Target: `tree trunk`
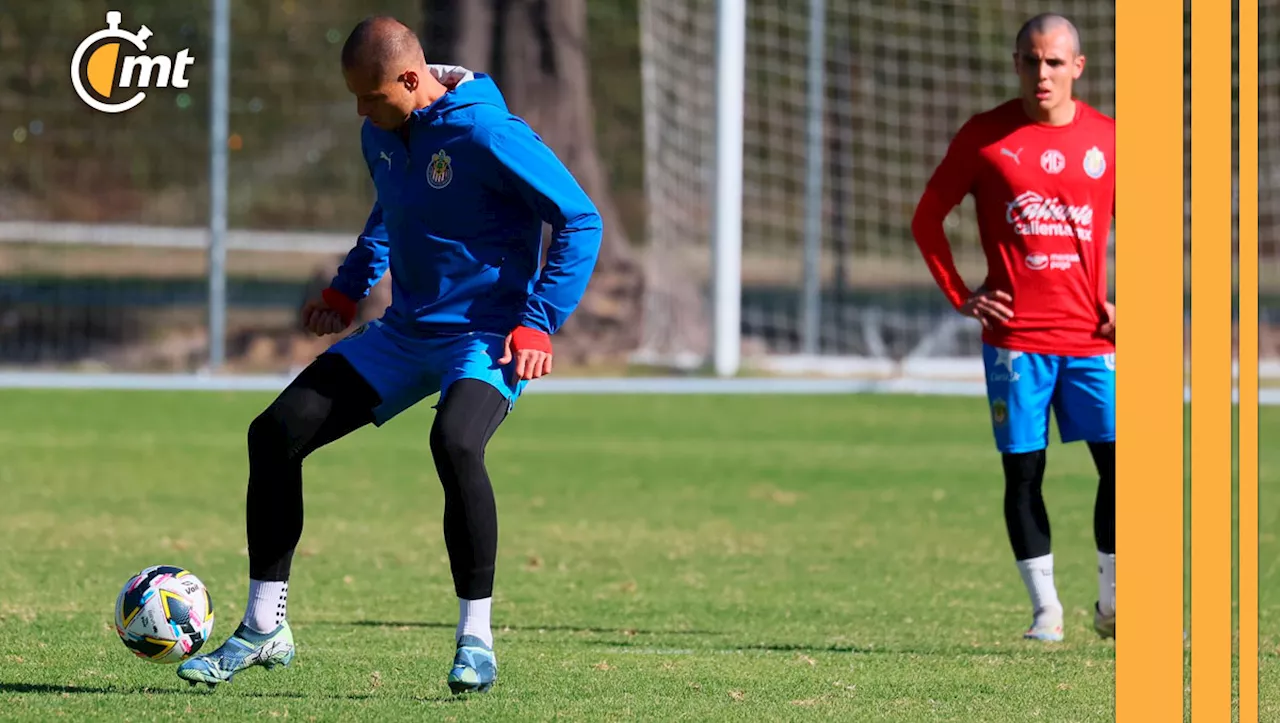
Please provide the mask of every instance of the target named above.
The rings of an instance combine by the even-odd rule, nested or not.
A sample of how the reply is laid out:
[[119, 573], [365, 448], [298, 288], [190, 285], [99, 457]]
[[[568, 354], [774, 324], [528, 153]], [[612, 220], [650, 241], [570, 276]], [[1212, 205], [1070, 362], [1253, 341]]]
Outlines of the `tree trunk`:
[[638, 345], [644, 278], [608, 188], [608, 177], [597, 152], [593, 104], [590, 96], [586, 0], [424, 0], [423, 39], [428, 62], [457, 64], [492, 76], [505, 96], [512, 112], [524, 118], [565, 164], [598, 207], [605, 229], [598, 265], [582, 303], [556, 339], [557, 357], [572, 363], [591, 363], [621, 359]]

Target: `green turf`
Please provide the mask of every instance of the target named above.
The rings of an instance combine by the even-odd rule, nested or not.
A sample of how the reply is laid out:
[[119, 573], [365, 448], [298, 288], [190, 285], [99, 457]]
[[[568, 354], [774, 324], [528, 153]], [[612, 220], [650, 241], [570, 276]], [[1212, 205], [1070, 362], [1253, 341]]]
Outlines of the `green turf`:
[[[1280, 720], [1280, 540], [1277, 535], [1280, 531], [1280, 505], [1275, 501], [1280, 492], [1280, 449], [1274, 442], [1280, 435], [1280, 407], [1260, 407], [1259, 412], [1259, 469], [1258, 562], [1259, 696], [1259, 723], [1270, 723]], [[1242, 545], [1250, 542], [1240, 541]]]
[[[1058, 584], [1067, 612], [1067, 642], [1047, 645], [1019, 640], [1029, 615], [1003, 530], [999, 471], [981, 400], [872, 397], [528, 396], [498, 434], [488, 453], [501, 516], [495, 619], [501, 679], [489, 695], [455, 699], [444, 686], [457, 611], [440, 531], [441, 497], [426, 444], [432, 410], [424, 404], [379, 430], [364, 430], [312, 456], [306, 470], [306, 524], [288, 600], [300, 654], [289, 670], [248, 672], [213, 692], [186, 687], [169, 668], [133, 658], [111, 627], [111, 606], [120, 585], [144, 565], [186, 565], [210, 585], [218, 617], [215, 644], [232, 631], [244, 607], [246, 563], [243, 523], [245, 425], [270, 397], [252, 394], [6, 391], [0, 399], [0, 717], [33, 720], [285, 717], [307, 720], [606, 720], [1111, 721], [1113, 717], [1114, 647], [1090, 629], [1096, 581], [1091, 525], [1095, 473], [1084, 447], [1051, 447], [1046, 494], [1053, 521]], [[1263, 602], [1277, 606], [1275, 536], [1263, 544]], [[1264, 695], [1280, 703], [1274, 657], [1266, 657]], [[1264, 616], [1264, 654], [1276, 649], [1275, 616]], [[1275, 430], [1280, 417], [1264, 409], [1264, 424]]]

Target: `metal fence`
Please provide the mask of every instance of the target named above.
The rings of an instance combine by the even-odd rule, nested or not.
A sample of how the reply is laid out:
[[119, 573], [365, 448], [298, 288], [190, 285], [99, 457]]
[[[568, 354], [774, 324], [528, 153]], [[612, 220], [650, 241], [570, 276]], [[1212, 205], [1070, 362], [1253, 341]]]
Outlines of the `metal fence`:
[[[372, 193], [359, 156], [358, 119], [336, 63], [341, 42], [369, 7], [355, 0], [184, 3], [48, 0], [0, 8], [0, 148], [0, 369], [185, 372], [206, 368], [211, 358], [229, 373], [284, 372], [303, 364], [328, 343], [302, 334], [295, 320], [301, 301], [326, 281], [366, 217]], [[748, 1], [744, 249], [742, 331], [749, 351], [776, 358], [800, 353], [900, 360], [949, 318], [907, 233], [911, 200], [958, 115], [1010, 90], [1005, 66], [1011, 29], [1036, 7], [1016, 0], [886, 4], [831, 0], [801, 3], [786, 14], [772, 3]], [[706, 154], [714, 97], [695, 88], [715, 81], [714, 1], [622, 0], [586, 3], [597, 130], [614, 200], [647, 267], [645, 343], [655, 358], [690, 350], [699, 361], [707, 356], [710, 249], [705, 205], [694, 215], [646, 201], [646, 189], [697, 191], [710, 183], [715, 164]], [[152, 88], [142, 107], [123, 114], [98, 113], [75, 95], [68, 72], [75, 47], [105, 26], [108, 11], [120, 11], [124, 31], [148, 26], [147, 54], [171, 56], [186, 48], [194, 58], [188, 87]], [[1263, 0], [1260, 15], [1260, 187], [1263, 358], [1280, 362], [1280, 28], [1280, 0]], [[1091, 60], [1085, 87], [1095, 105], [1110, 113], [1114, 89], [1114, 3], [1074, 0]], [[377, 8], [419, 28], [428, 20], [429, 2], [389, 0]], [[655, 132], [685, 134], [673, 167], [654, 157]], [[215, 60], [226, 59], [226, 116], [216, 112]], [[962, 333], [931, 352], [940, 356], [973, 356]], [[923, 117], [943, 91], [963, 98], [942, 117]], [[209, 253], [210, 227], [220, 228], [225, 208], [225, 253]], [[823, 203], [806, 205], [804, 188], [824, 179]], [[674, 114], [667, 125], [640, 124], [646, 110]], [[815, 65], [808, 51], [815, 36], [825, 40], [825, 61]], [[216, 33], [216, 7], [226, 7], [227, 36]], [[820, 100], [829, 121], [815, 127], [812, 109]], [[974, 263], [971, 239], [963, 239], [962, 265]], [[811, 93], [806, 80], [822, 77], [826, 92]], [[807, 164], [815, 147], [824, 151], [822, 167]], [[661, 72], [671, 62], [682, 63], [679, 79]], [[930, 133], [927, 148], [914, 141], [916, 131]], [[815, 6], [824, 14], [820, 24], [807, 13]], [[853, 263], [832, 268], [842, 252]], [[210, 136], [225, 139], [211, 154]]]

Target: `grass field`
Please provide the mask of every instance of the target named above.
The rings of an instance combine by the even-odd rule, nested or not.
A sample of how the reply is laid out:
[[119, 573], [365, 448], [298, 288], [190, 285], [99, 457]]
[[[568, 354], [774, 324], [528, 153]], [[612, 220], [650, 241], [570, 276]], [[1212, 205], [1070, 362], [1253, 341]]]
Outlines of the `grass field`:
[[[529, 395], [498, 434], [488, 455], [501, 515], [495, 622], [501, 678], [490, 695], [455, 699], [444, 685], [457, 612], [440, 531], [441, 497], [426, 445], [432, 411], [424, 405], [379, 430], [365, 430], [315, 454], [307, 464], [305, 529], [290, 588], [290, 612], [300, 649], [294, 666], [281, 672], [250, 671], [215, 691], [187, 688], [169, 668], [134, 659], [114, 636], [110, 610], [120, 585], [143, 565], [186, 565], [210, 586], [218, 616], [214, 645], [231, 632], [244, 609], [246, 562], [243, 527], [244, 427], [270, 395], [0, 391], [0, 656], [0, 718], [102, 720], [289, 718], [304, 720], [603, 720], [1112, 721], [1115, 647], [1090, 629], [1096, 581], [1091, 525], [1095, 473], [1084, 447], [1051, 447], [1047, 486], [1060, 590], [1067, 612], [1067, 642], [1048, 646], [1019, 640], [1029, 615], [1003, 530], [1000, 479], [981, 400], [871, 397], [590, 397]], [[1279, 605], [1275, 514], [1263, 514], [1263, 721], [1280, 717], [1280, 681], [1275, 658], [1280, 622], [1264, 608]], [[1276, 485], [1277, 465], [1264, 459], [1263, 500]], [[1264, 435], [1280, 429], [1280, 414], [1263, 409]]]

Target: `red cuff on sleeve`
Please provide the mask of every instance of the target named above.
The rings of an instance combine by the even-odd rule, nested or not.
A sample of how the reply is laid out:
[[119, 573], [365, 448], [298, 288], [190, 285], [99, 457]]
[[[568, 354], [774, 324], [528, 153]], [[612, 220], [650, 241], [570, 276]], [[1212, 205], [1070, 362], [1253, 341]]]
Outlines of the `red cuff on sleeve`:
[[344, 324], [350, 324], [355, 319], [357, 311], [357, 303], [341, 292], [331, 287], [323, 289], [322, 296], [325, 303], [332, 309], [338, 312]]
[[541, 351], [549, 354], [552, 353], [552, 345], [550, 337], [546, 332], [521, 325], [512, 331], [511, 345], [514, 351], [527, 350]]

